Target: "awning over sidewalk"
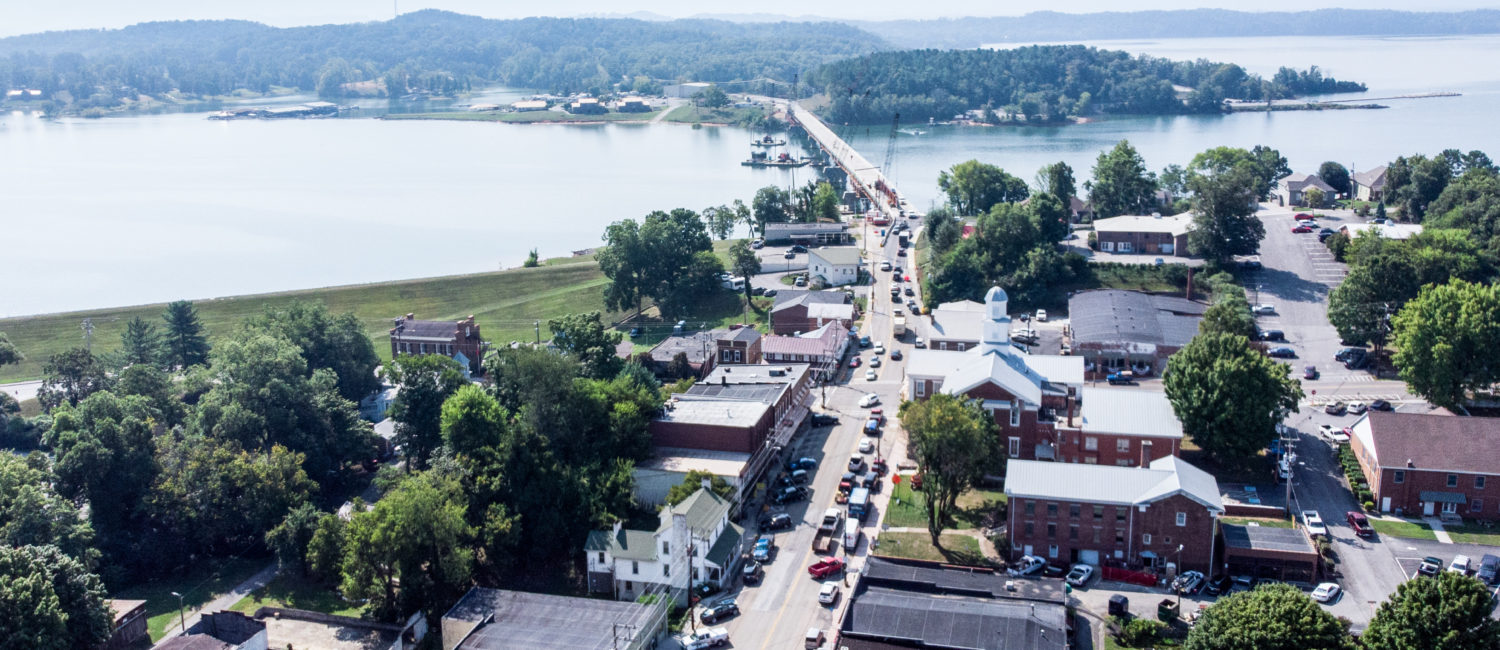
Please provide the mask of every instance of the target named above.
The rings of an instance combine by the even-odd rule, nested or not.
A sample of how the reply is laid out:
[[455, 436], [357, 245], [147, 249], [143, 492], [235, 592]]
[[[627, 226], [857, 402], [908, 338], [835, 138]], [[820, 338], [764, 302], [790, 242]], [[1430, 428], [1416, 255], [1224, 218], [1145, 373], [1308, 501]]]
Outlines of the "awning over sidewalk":
[[1435, 491], [1421, 491], [1419, 494], [1420, 500], [1424, 502], [1464, 504], [1468, 502], [1465, 495], [1458, 493]]

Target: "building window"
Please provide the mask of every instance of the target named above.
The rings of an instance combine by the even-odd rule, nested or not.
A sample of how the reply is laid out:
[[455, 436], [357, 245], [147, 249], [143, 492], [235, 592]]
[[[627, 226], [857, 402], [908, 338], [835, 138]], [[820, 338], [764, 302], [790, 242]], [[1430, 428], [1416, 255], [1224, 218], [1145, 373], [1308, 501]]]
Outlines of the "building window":
[[1033, 516], [1035, 513], [1035, 502], [1032, 500], [1026, 500], [1024, 507], [1024, 511], [1027, 516]]
[[1484, 489], [1485, 485], [1485, 476], [1476, 476], [1474, 482], [1474, 489]]
[[1151, 545], [1151, 534], [1145, 532], [1142, 536], [1142, 545]]
[[1132, 461], [1127, 458], [1125, 459], [1117, 459], [1115, 465], [1123, 467], [1128, 467], [1132, 465]]
[[1395, 470], [1393, 473], [1393, 483], [1404, 483], [1405, 474], [1404, 470]]
[[1010, 426], [1015, 427], [1020, 425], [1021, 409], [1021, 404], [1019, 400], [1014, 400], [1011, 402], [1010, 415]]
[[1117, 545], [1125, 543], [1125, 532], [1122, 530], [1115, 530], [1115, 542]]
[[1187, 525], [1187, 513], [1183, 512], [1177, 512], [1176, 515], [1176, 526], [1183, 527]]
[[662, 551], [661, 551], [663, 555], [670, 555], [669, 548], [669, 542], [664, 540], [662, 543]]
[[1081, 515], [1081, 505], [1074, 503], [1076, 504], [1070, 504], [1069, 511], [1069, 515], [1071, 519], [1078, 519]]
[[915, 380], [915, 397], [921, 397], [925, 396], [926, 380]]
[[1132, 252], [1132, 243], [1127, 241], [1128, 242], [1119, 242], [1118, 247], [1118, 251], [1122, 253], [1127, 253]]
[[1024, 523], [1024, 536], [1028, 538], [1034, 536], [1034, 523], [1029, 521]]
[[692, 579], [696, 581], [699, 580], [699, 571], [697, 567], [692, 567]]
[[1114, 242], [1110, 241], [1104, 241], [1099, 243], [1103, 251], [1108, 252], [1112, 252], [1114, 249]]
[[633, 581], [625, 581], [624, 586], [625, 591], [633, 591]]
[[632, 575], [639, 575], [639, 561], [632, 561]]
[[663, 577], [670, 577], [670, 564], [663, 564]]
[[1093, 505], [1093, 520], [1096, 522], [1102, 522], [1103, 518], [1103, 512], [1104, 508], [1100, 505]]
[[1047, 503], [1047, 516], [1050, 518], [1056, 518], [1058, 514], [1058, 505], [1055, 503]]
[[1088, 451], [1098, 451], [1098, 437], [1085, 437], [1084, 442], [1084, 448]]
[[1130, 440], [1127, 438], [1119, 438], [1116, 445], [1117, 449], [1117, 452], [1130, 452]]
[[1013, 436], [1009, 438], [1008, 452], [1010, 457], [1015, 458], [1020, 456], [1020, 438]]
[[1458, 481], [1458, 476], [1455, 474], [1448, 474], [1447, 477], [1446, 486], [1450, 488], [1457, 487]]
[[597, 558], [598, 556], [598, 563], [602, 563], [601, 564], [605, 562], [605, 553], [603, 552], [599, 552]]
[[1115, 520], [1117, 526], [1123, 526], [1126, 522], [1126, 509], [1122, 507], [1115, 507]]
[[1092, 532], [1092, 543], [1097, 544], [1101, 543], [1102, 529], [1095, 527]]
[[1079, 526], [1075, 525], [1071, 525], [1069, 531], [1069, 541], [1077, 541], [1079, 538]]
[[1048, 522], [1046, 532], [1048, 533], [1046, 535], [1049, 540], [1056, 538], [1056, 524]]
[[1478, 498], [1474, 498], [1471, 503], [1471, 512], [1478, 513], [1483, 511], [1483, 500]]

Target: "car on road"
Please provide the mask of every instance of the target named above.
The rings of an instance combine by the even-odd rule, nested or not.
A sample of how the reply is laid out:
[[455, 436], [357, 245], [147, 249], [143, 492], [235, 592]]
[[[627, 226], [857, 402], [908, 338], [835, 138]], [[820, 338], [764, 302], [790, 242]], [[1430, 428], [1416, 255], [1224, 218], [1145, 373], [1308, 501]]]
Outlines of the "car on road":
[[915, 348], [921, 349], [926, 347], [925, 341], [923, 337], [919, 336], [915, 338], [915, 339], [913, 344]]
[[1087, 564], [1076, 564], [1071, 569], [1065, 578], [1066, 582], [1075, 587], [1083, 587], [1092, 577], [1094, 573], [1094, 567]]
[[1204, 575], [1200, 572], [1196, 571], [1185, 571], [1172, 582], [1171, 587], [1172, 591], [1183, 594], [1192, 594], [1197, 592], [1203, 586], [1205, 579]]
[[1311, 220], [1315, 218], [1313, 214], [1307, 213], [1296, 213], [1294, 216], [1294, 220], [1301, 221], [1307, 220]]
[[700, 615], [700, 621], [705, 624], [712, 624], [739, 614], [740, 611], [736, 603], [732, 601], [726, 601], [704, 608]]
[[1349, 436], [1347, 428], [1336, 427], [1332, 425], [1325, 424], [1319, 426], [1319, 431], [1321, 435], [1333, 443], [1341, 444], [1349, 442]]
[[878, 475], [883, 475], [888, 472], [888, 464], [883, 460], [878, 460], [878, 459], [871, 464], [871, 471]]
[[871, 408], [881, 404], [880, 399], [878, 395], [870, 392], [860, 399], [858, 405], [863, 408]]
[[819, 591], [818, 600], [820, 604], [831, 606], [838, 602], [840, 595], [840, 587], [838, 582], [828, 582], [823, 584]]
[[1311, 598], [1316, 601], [1322, 603], [1328, 603], [1336, 600], [1341, 592], [1341, 588], [1336, 583], [1321, 583], [1311, 592]]
[[1035, 319], [1039, 322], [1047, 322], [1048, 315], [1045, 309], [1038, 309], [1035, 313]]
[[1322, 536], [1327, 537], [1329, 532], [1320, 515], [1317, 511], [1310, 510], [1306, 510], [1301, 513], [1303, 521], [1304, 527], [1310, 537]]
[[822, 579], [834, 574], [842, 571], [845, 567], [845, 563], [843, 559], [836, 557], [829, 557], [820, 560], [807, 568], [811, 576], [817, 579]]
[[1031, 555], [1024, 555], [1012, 568], [1008, 569], [1007, 574], [1014, 576], [1023, 576], [1040, 572], [1047, 564], [1043, 558]]
[[1304, 367], [1303, 378], [1307, 380], [1316, 380], [1319, 376], [1319, 372], [1315, 365], [1309, 365]]
[[897, 254], [896, 252], [897, 257], [906, 257], [907, 255], [907, 250], [903, 248], [902, 249], [898, 249]]
[[1353, 401], [1348, 404], [1348, 412], [1353, 415], [1359, 415], [1363, 414], [1368, 410], [1368, 406], [1363, 401]]
[[1112, 385], [1129, 385], [1136, 383], [1136, 378], [1132, 371], [1118, 371], [1107, 375], [1107, 382]]
[[889, 358], [894, 361], [899, 361], [903, 359], [903, 355], [900, 349], [895, 349], [891, 351]]
[[904, 268], [898, 265], [894, 267], [893, 272], [899, 274], [905, 273], [904, 272]]
[[1447, 567], [1448, 572], [1458, 573], [1462, 575], [1467, 575], [1470, 571], [1470, 558], [1462, 554], [1457, 554], [1451, 561]]
[[1260, 333], [1260, 340], [1265, 341], [1284, 341], [1286, 340], [1284, 332], [1280, 330], [1267, 330]]
[[885, 347], [883, 342], [876, 342], [873, 347], [873, 354], [878, 355], [883, 355], [885, 352]]
[[1490, 554], [1486, 554], [1482, 558], [1475, 577], [1486, 584], [1493, 586], [1500, 577], [1500, 557]]
[[914, 290], [910, 286], [904, 287], [903, 293], [905, 296], [912, 297], [914, 296]]
[[1419, 575], [1436, 576], [1443, 566], [1443, 562], [1438, 558], [1431, 556], [1425, 556], [1416, 570]]
[[742, 570], [742, 579], [745, 584], [758, 584], [763, 577], [764, 571], [761, 564], [752, 560], [746, 563]]
[[1369, 408], [1370, 410], [1381, 411], [1391, 411], [1395, 409], [1389, 401], [1382, 399], [1376, 399], [1370, 403]]
[[1364, 356], [1367, 352], [1364, 348], [1354, 347], [1347, 347], [1339, 350], [1334, 356], [1335, 360], [1340, 361], [1345, 361], [1354, 356]]
[[796, 256], [796, 254], [792, 252], [789, 251], [785, 253], [783, 257], [786, 259], [794, 259]]
[[853, 455], [849, 461], [848, 468], [850, 472], [861, 473], [865, 470], [865, 461], [863, 457], [858, 455]]
[[882, 364], [882, 360], [878, 357], [872, 357], [870, 364], [869, 364], [871, 368], [879, 368]]
[[761, 530], [782, 530], [792, 528], [794, 524], [790, 514], [786, 513], [775, 513], [761, 518], [759, 523]]
[[851, 368], [860, 368], [863, 362], [860, 357], [857, 356], [850, 359], [849, 366]]
[[799, 287], [804, 287], [808, 285], [808, 278], [804, 275], [799, 275], [794, 282], [794, 286]]
[[875, 381], [877, 378], [877, 372], [872, 368], [866, 370], [865, 375], [865, 381]]
[[762, 535], [757, 539], [752, 552], [752, 560], [759, 562], [770, 562], [772, 554], [775, 548], [774, 543], [774, 537], [770, 535]]
[[825, 413], [816, 413], [812, 415], [812, 425], [816, 427], [827, 426], [836, 426], [839, 422], [838, 416]]
[[1276, 358], [1294, 358], [1297, 356], [1295, 350], [1289, 347], [1282, 346], [1271, 348], [1267, 351], [1267, 355]]
[[873, 453], [874, 449], [874, 440], [870, 438], [862, 438], [858, 447], [860, 453], [865, 454]]
[[867, 348], [871, 346], [871, 338], [868, 336], [862, 336], [859, 340], [859, 346], [862, 348]]
[[722, 627], [704, 629], [677, 637], [677, 640], [684, 650], [701, 650], [705, 648], [721, 646], [728, 642], [729, 638], [727, 629]]
[[1309, 233], [1313, 232], [1313, 228], [1309, 226], [1304, 223], [1299, 223], [1291, 228], [1291, 233], [1302, 234]]
[[1326, 414], [1338, 416], [1346, 415], [1348, 411], [1347, 405], [1341, 401], [1336, 401], [1325, 406], [1324, 411]]
[[1255, 305], [1252, 309], [1252, 313], [1260, 315], [1272, 315], [1276, 313], [1276, 308], [1274, 305], [1265, 303]]
[[1356, 511], [1350, 511], [1346, 513], [1346, 520], [1357, 536], [1364, 537], [1369, 537], [1373, 536], [1374, 532], [1367, 517], [1364, 513]]
[[764, 246], [764, 239], [754, 239], [751, 244], [752, 249], [762, 249]]
[[868, 436], [876, 436], [880, 435], [881, 420], [875, 418], [871, 418], [866, 421], [863, 429], [863, 433]]
[[888, 272], [892, 270], [892, 266], [889, 260], [884, 260], [880, 263], [879, 270], [883, 272]]
[[789, 252], [798, 253], [806, 253], [808, 249], [802, 245], [794, 245], [789, 248]]
[[1208, 581], [1204, 588], [1204, 592], [1210, 596], [1217, 596], [1226, 591], [1229, 587], [1231, 583], [1231, 578], [1227, 575], [1220, 575]]

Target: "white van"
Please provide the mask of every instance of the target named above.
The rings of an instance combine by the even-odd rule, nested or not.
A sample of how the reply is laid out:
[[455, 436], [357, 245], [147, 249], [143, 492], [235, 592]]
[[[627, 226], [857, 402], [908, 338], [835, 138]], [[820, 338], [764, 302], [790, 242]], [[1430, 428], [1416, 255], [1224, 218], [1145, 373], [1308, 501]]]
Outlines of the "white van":
[[844, 544], [846, 554], [852, 554], [858, 549], [861, 533], [860, 522], [856, 519], [849, 519], [845, 521]]

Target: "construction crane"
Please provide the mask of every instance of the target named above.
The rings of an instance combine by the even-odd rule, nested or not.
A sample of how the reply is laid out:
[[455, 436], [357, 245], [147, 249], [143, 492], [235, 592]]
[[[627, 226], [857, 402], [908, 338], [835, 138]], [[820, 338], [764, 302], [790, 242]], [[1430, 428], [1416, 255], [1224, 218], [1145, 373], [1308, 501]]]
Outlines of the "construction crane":
[[882, 174], [887, 180], [891, 179], [892, 169], [892, 163], [895, 152], [899, 123], [899, 113], [894, 113], [892, 123], [888, 139], [884, 162], [882, 169]]

